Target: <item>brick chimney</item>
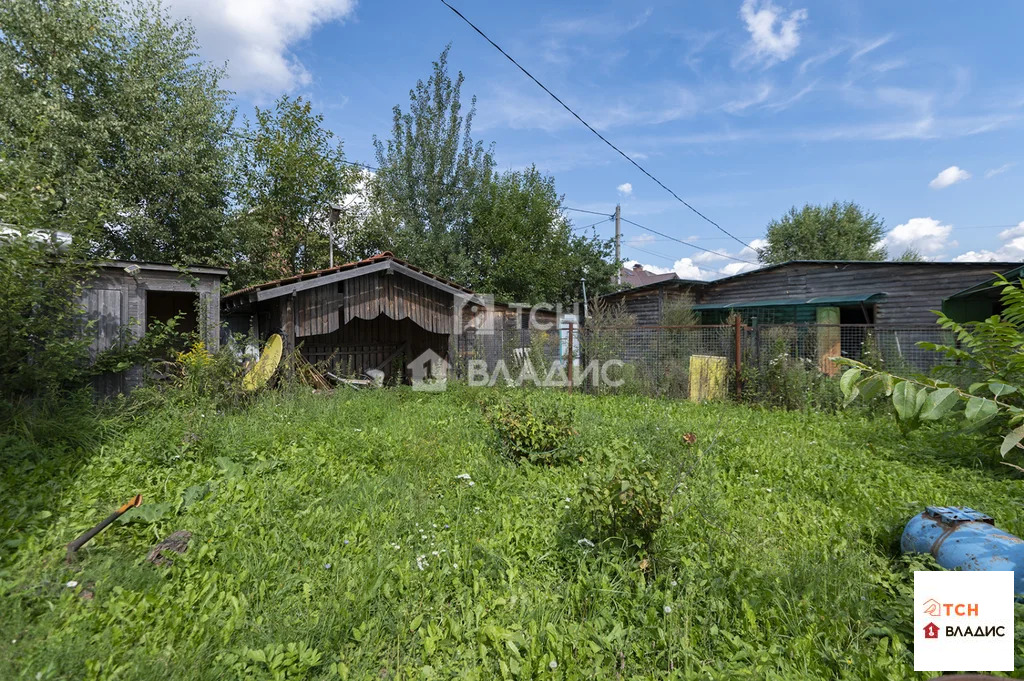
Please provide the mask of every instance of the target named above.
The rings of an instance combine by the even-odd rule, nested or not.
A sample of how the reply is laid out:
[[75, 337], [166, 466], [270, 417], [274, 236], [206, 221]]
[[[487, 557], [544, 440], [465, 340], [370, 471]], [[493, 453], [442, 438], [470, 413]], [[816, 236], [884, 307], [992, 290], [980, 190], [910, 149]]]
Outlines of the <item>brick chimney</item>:
[[643, 265], [639, 263], [637, 263], [633, 265], [633, 271], [635, 272], [639, 272], [643, 271]]

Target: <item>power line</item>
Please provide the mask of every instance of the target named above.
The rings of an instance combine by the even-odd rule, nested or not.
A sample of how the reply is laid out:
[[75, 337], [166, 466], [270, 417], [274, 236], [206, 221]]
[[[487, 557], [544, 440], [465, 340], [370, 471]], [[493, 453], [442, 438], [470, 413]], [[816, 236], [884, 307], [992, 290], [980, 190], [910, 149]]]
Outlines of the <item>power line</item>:
[[656, 257], [672, 262], [675, 262], [676, 259], [657, 253], [626, 243], [625, 246], [634, 250]]
[[625, 218], [622, 218], [623, 221], [650, 232], [687, 246], [693, 248], [713, 254], [723, 258], [732, 260], [748, 264], [756, 265], [757, 263], [702, 247], [670, 236]]
[[690, 210], [725, 234], [744, 246], [749, 248], [749, 245], [738, 238], [685, 201], [677, 194], [628, 155], [612, 143], [587, 122], [491, 39], [485, 33], [445, 0], [439, 0], [487, 41], [544, 91], [548, 94], [567, 111], [601, 140], [674, 197], [678, 201]]
[[581, 227], [572, 227], [573, 230], [583, 230], [591, 228], [609, 221], [613, 218], [609, 216], [592, 224]]
[[606, 213], [588, 210], [562, 206], [563, 209], [566, 210], [596, 215], [600, 215], [608, 217], [612, 217], [613, 213]]

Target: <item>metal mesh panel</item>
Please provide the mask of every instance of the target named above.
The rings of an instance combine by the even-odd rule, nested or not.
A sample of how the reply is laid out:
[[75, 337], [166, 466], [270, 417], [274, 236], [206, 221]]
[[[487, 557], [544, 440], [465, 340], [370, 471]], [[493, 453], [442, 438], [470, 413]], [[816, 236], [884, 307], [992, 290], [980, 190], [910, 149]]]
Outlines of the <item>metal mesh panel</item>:
[[[918, 347], [920, 341], [954, 345], [954, 335], [935, 325], [898, 327], [869, 325], [772, 324], [738, 327], [726, 324], [689, 326], [572, 327], [573, 389], [597, 393], [623, 392], [688, 398], [691, 358], [695, 355], [722, 357], [727, 361], [729, 390], [734, 391], [738, 356], [742, 367], [762, 369], [782, 356], [803, 360], [824, 374], [837, 375], [841, 370], [830, 358], [837, 356], [848, 357], [897, 374], [926, 373], [938, 366], [952, 364], [943, 354]], [[568, 327], [546, 329], [500, 329], [490, 334], [459, 336], [454, 364], [457, 376], [467, 378], [474, 363], [477, 380], [484, 373], [502, 382], [517, 382], [525, 368], [528, 381], [554, 379], [570, 374]], [[614, 388], [601, 380], [608, 378], [624, 383]], [[610, 361], [614, 364], [603, 373], [601, 367]]]

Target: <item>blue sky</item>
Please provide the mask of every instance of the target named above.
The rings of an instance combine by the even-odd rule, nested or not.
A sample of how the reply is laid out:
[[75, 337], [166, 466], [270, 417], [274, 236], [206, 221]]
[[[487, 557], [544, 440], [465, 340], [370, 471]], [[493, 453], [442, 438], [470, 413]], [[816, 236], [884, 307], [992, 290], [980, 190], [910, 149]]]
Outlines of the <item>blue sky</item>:
[[[807, 0], [733, 0], [718, 2], [451, 2], [598, 129], [699, 210], [750, 244], [763, 237], [766, 224], [794, 205], [853, 199], [886, 220], [890, 252], [913, 247], [931, 260], [1024, 260], [1024, 58], [1018, 45], [1024, 2], [992, 2], [979, 6], [961, 2], [811, 2]], [[532, 163], [554, 176], [567, 206], [610, 213], [620, 202], [623, 217], [706, 248], [755, 261], [753, 254], [698, 218], [585, 129], [438, 1], [270, 0], [172, 0], [172, 12], [193, 19], [206, 58], [227, 62], [240, 113], [287, 93], [307, 96], [344, 143], [348, 159], [373, 163], [372, 135], [388, 136], [394, 104], [406, 105], [409, 88], [430, 73], [430, 63], [451, 41], [450, 68], [465, 73], [464, 97], [477, 95], [476, 138], [494, 142], [500, 168], [521, 168]], [[751, 267], [684, 246], [625, 224], [623, 257], [687, 277], [713, 278]], [[600, 220], [599, 216], [569, 213], [579, 227]], [[595, 227], [602, 236], [614, 233], [611, 221]]]

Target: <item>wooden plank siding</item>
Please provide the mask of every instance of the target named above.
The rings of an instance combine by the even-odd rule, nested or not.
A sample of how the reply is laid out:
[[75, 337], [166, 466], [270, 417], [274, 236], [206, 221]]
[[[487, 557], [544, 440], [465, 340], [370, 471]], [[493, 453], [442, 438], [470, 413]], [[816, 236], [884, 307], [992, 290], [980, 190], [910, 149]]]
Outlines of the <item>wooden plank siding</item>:
[[354, 319], [372, 320], [383, 314], [394, 320], [408, 319], [427, 331], [437, 334], [449, 334], [453, 326], [453, 295], [432, 286], [397, 273], [376, 273], [343, 281], [344, 294], [342, 307], [343, 320], [346, 324]]
[[934, 325], [937, 316], [931, 311], [940, 309], [943, 299], [955, 293], [992, 277], [994, 272], [1008, 270], [1012, 263], [794, 263], [785, 266], [709, 283], [702, 291], [697, 302], [705, 304], [796, 298], [809, 299], [815, 297], [885, 293], [885, 298], [875, 304], [875, 323], [884, 326]]
[[[89, 352], [93, 360], [101, 353], [114, 347], [127, 331], [136, 338], [144, 333], [147, 316], [147, 293], [154, 292], [194, 293], [198, 295], [197, 325], [202, 332], [208, 348], [215, 351], [219, 347], [220, 324], [220, 282], [226, 271], [213, 268], [192, 268], [187, 277], [175, 268], [165, 265], [116, 261], [103, 264], [99, 267], [83, 291], [80, 301], [85, 318], [95, 321], [91, 330]], [[123, 373], [98, 376], [93, 381], [94, 392], [99, 396], [106, 397], [141, 385], [144, 377], [142, 367], [132, 367]], [[129, 265], [139, 266], [134, 276], [124, 270]]]
[[676, 301], [686, 299], [694, 302], [697, 295], [694, 289], [690, 285], [670, 284], [664, 284], [644, 288], [636, 291], [629, 290], [602, 297], [604, 304], [613, 306], [621, 304], [626, 312], [634, 317], [636, 324], [640, 326], [651, 326], [661, 324], [666, 308]]
[[338, 374], [348, 376], [359, 376], [369, 370], [379, 368], [391, 379], [403, 380], [407, 364], [429, 348], [442, 357], [447, 357], [449, 350], [449, 334], [433, 333], [424, 329], [410, 319], [395, 320], [381, 313], [374, 319], [353, 318], [330, 333], [310, 336], [301, 340], [301, 350], [303, 357], [313, 363], [327, 364]]

